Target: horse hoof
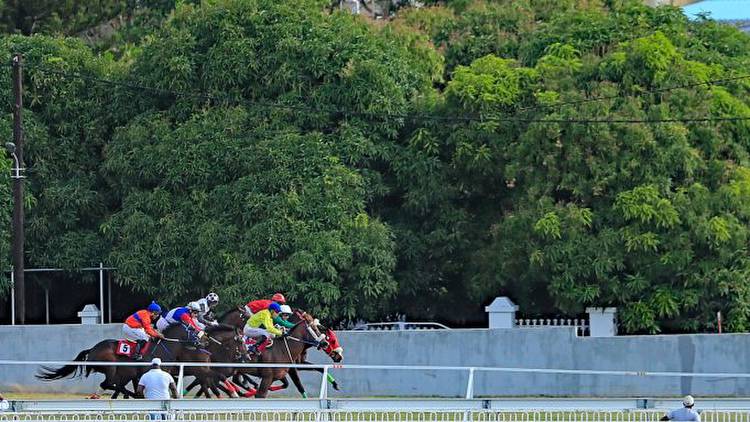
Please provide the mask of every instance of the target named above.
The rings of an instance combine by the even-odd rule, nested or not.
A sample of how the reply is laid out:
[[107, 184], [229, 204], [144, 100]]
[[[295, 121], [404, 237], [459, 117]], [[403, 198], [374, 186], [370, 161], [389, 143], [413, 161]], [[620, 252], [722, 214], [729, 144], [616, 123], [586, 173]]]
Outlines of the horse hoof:
[[101, 396], [95, 393], [86, 398], [89, 399], [100, 399], [101, 397]]
[[229, 396], [232, 398], [239, 398], [239, 394], [236, 392], [231, 392], [233, 393]]

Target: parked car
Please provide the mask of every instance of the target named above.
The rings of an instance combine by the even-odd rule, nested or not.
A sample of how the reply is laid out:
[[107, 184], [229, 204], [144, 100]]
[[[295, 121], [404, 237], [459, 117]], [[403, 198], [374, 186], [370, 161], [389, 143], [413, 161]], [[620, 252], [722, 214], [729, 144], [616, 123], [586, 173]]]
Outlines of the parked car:
[[417, 322], [395, 321], [393, 322], [364, 323], [356, 325], [352, 330], [361, 331], [384, 330], [386, 331], [395, 330], [421, 330], [444, 329], [452, 329], [440, 323], [432, 322]]

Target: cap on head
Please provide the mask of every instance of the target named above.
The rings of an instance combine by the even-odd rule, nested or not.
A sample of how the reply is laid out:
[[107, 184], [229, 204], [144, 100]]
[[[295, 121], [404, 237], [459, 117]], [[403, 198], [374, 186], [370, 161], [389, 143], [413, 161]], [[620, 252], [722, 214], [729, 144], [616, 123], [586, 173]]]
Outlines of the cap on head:
[[162, 362], [160, 358], [153, 358], [151, 361], [151, 365], [154, 366], [160, 366]]
[[152, 301], [151, 304], [148, 305], [147, 310], [150, 312], [156, 312], [161, 313], [161, 307], [154, 301]]
[[291, 314], [293, 313], [291, 307], [288, 305], [281, 305], [280, 308], [281, 311], [279, 312], [282, 314]]
[[280, 313], [281, 313], [281, 309], [279, 304], [275, 302], [273, 302], [269, 304], [268, 309], [273, 312]]
[[271, 300], [280, 304], [285, 304], [286, 302], [284, 295], [280, 293], [276, 293], [272, 296]]
[[694, 398], [690, 395], [686, 395], [683, 399], [683, 401], [682, 402], [685, 407], [689, 407], [694, 405]]

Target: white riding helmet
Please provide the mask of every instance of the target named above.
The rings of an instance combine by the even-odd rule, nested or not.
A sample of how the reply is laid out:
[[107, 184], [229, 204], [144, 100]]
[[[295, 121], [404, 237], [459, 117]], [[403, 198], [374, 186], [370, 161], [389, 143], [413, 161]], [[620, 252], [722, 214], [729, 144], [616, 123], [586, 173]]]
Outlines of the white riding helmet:
[[199, 304], [196, 302], [190, 302], [189, 304], [188, 302], [187, 308], [191, 310], [192, 311], [200, 312], [201, 308]]
[[211, 292], [206, 297], [207, 302], [208, 302], [211, 304], [218, 304], [219, 302], [219, 298], [218, 294]]
[[693, 406], [694, 404], [694, 398], [690, 395], [688, 395], [684, 397], [682, 402], [685, 407]]
[[284, 314], [291, 314], [293, 313], [291, 307], [288, 305], [280, 305], [281, 312], [279, 313]]

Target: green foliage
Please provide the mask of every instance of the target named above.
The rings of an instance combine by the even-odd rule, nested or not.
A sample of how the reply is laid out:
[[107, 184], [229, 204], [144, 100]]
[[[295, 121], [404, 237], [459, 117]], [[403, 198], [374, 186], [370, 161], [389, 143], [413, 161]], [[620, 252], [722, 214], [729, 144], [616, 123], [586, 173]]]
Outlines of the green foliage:
[[[527, 313], [576, 315], [588, 306], [617, 306], [625, 332], [711, 331], [716, 310], [725, 313], [730, 331], [750, 330], [750, 258], [746, 247], [750, 236], [750, 122], [679, 122], [693, 117], [749, 117], [750, 81], [735, 78], [750, 68], [750, 36], [708, 20], [689, 21], [676, 7], [649, 8], [636, 1], [451, 1], [420, 9], [400, 8], [396, 19], [383, 24], [327, 8], [323, 0], [214, 0], [153, 3], [113, 36], [109, 53], [98, 56], [79, 41], [41, 37], [6, 36], [0, 44], [7, 57], [18, 50], [25, 54], [27, 164], [30, 168], [27, 235], [29, 265], [75, 267], [106, 261], [118, 267], [118, 281], [173, 303], [215, 288], [229, 305], [281, 290], [295, 303], [321, 316], [339, 320], [404, 312], [411, 318], [442, 318], [458, 324], [482, 319], [481, 304], [500, 294], [511, 296]], [[135, 5], [111, 1], [91, 16], [78, 13], [80, 2], [59, 2], [53, 14], [75, 18], [43, 18], [33, 31], [68, 34]], [[7, 4], [2, 16], [8, 31], [31, 31], [22, 24]], [[676, 120], [659, 124], [566, 123], [579, 120]], [[8, 235], [0, 237], [0, 265], [8, 266]], [[0, 70], [4, 98], [10, 98], [10, 69]], [[0, 221], [10, 221], [10, 200], [0, 204]], [[4, 119], [0, 132], [10, 137], [10, 118]], [[714, 79], [733, 79], [718, 85], [700, 85]], [[10, 198], [7, 178], [0, 197]], [[113, 79], [121, 84], [97, 83], [98, 78]], [[0, 169], [6, 176], [10, 161], [3, 160]]]

